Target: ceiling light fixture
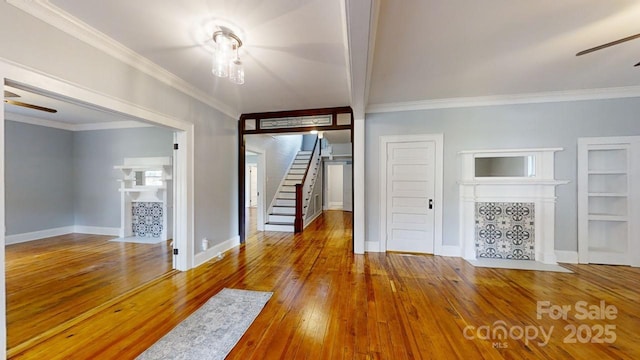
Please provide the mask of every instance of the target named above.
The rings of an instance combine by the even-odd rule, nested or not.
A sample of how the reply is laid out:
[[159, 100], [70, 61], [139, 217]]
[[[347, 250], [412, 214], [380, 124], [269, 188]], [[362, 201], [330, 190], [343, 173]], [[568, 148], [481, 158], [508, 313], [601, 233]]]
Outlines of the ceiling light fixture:
[[212, 38], [214, 42], [214, 48], [212, 72], [216, 77], [228, 77], [230, 81], [236, 84], [244, 84], [244, 70], [242, 62], [240, 60], [238, 50], [243, 44], [240, 38], [234, 32], [227, 28], [221, 27], [223, 29], [213, 33]]

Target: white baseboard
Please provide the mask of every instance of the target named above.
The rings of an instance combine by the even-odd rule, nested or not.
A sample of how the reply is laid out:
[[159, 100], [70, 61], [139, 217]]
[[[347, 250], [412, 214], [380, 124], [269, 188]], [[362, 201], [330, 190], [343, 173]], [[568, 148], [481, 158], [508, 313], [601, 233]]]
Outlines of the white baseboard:
[[439, 253], [437, 253], [434, 255], [449, 257], [461, 257], [461, 249], [459, 246], [455, 245], [456, 246], [448, 245], [442, 245], [441, 249], [440, 249]]
[[365, 241], [365, 252], [385, 252], [380, 249], [380, 243], [378, 242], [369, 241]]
[[74, 233], [89, 234], [101, 235], [116, 236], [120, 237], [120, 228], [105, 227], [85, 226], [76, 225], [73, 227]]
[[119, 228], [84, 226], [74, 225], [76, 226], [68, 226], [25, 233], [10, 235], [5, 236], [5, 244], [8, 245], [43, 239], [46, 238], [74, 233], [93, 234], [98, 235], [119, 236]]
[[343, 208], [343, 202], [329, 202], [327, 208], [329, 210], [342, 210]]
[[562, 263], [566, 263], [577, 264], [578, 262], [578, 252], [574, 251], [555, 250], [555, 253], [557, 262]]
[[5, 236], [5, 244], [7, 245], [21, 243], [36, 240], [73, 233], [75, 228], [72, 226], [67, 226], [58, 228], [48, 229], [25, 233], [10, 235]]
[[197, 253], [194, 258], [194, 268], [199, 266], [208, 261], [212, 259], [218, 255], [218, 253], [223, 253], [228, 250], [232, 249], [240, 244], [240, 239], [238, 235], [237, 235], [225, 241], [210, 248], [203, 252]]

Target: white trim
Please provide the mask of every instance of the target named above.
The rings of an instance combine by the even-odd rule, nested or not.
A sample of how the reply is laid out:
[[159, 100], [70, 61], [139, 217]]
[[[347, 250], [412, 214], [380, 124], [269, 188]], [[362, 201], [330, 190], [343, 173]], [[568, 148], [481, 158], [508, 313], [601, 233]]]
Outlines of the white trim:
[[[0, 359], [6, 359], [7, 340], [6, 303], [5, 256], [6, 232], [5, 205], [5, 119], [4, 102], [0, 102], [0, 300]], [[4, 81], [4, 71], [0, 63], [0, 80]], [[0, 87], [4, 88], [4, 82]]]
[[506, 105], [560, 102], [594, 100], [640, 97], [640, 86], [631, 86], [627, 87], [622, 87], [576, 90], [533, 93], [488, 96], [468, 97], [438, 99], [406, 102], [375, 104], [368, 105], [366, 109], [366, 113], [378, 113], [423, 110], [472, 107]]
[[380, 183], [379, 187], [380, 201], [379, 207], [380, 215], [380, 223], [379, 244], [381, 253], [386, 251], [386, 180], [386, 175], [387, 156], [386, 151], [388, 143], [403, 142], [426, 141], [430, 141], [434, 142], [434, 157], [435, 163], [434, 168], [435, 172], [434, 177], [434, 244], [433, 248], [434, 254], [438, 254], [442, 253], [443, 240], [442, 236], [443, 216], [443, 146], [444, 138], [443, 134], [420, 134], [418, 135], [402, 135], [380, 136], [379, 141], [379, 175]]
[[135, 121], [119, 121], [95, 123], [78, 124], [74, 124], [38, 118], [12, 113], [6, 113], [5, 120], [52, 128], [70, 131], [88, 131], [97, 130], [120, 129], [151, 127], [154, 125], [152, 125]]
[[523, 156], [522, 152], [523, 153], [555, 152], [565, 150], [561, 147], [554, 147], [552, 148], [520, 148], [498, 149], [465, 150], [457, 152], [460, 154], [473, 154], [477, 157], [490, 157], [497, 153], [501, 156], [509, 157], [507, 156]]
[[173, 247], [179, 249], [179, 255], [174, 256], [175, 268], [181, 271], [186, 271], [193, 267], [195, 255], [194, 250], [195, 243], [194, 232], [195, 225], [194, 220], [195, 209], [194, 192], [195, 187], [194, 164], [194, 125], [189, 123], [188, 130], [175, 133], [175, 140], [180, 150], [174, 150], [174, 182], [175, 186], [174, 199], [174, 206], [173, 210], [175, 214], [174, 229], [174, 243]]
[[121, 129], [138, 128], [153, 127], [153, 125], [139, 122], [135, 121], [115, 121], [111, 122], [92, 123], [82, 124], [74, 124], [72, 130], [73, 131], [89, 131], [102, 130]]
[[73, 233], [74, 231], [74, 226], [66, 226], [57, 228], [47, 229], [36, 231], [5, 236], [5, 245], [9, 245], [47, 238], [57, 236]]
[[88, 234], [115, 236], [119, 236], [119, 228], [109, 227], [81, 226], [83, 225], [74, 225], [56, 228], [47, 229], [24, 233], [9, 235], [5, 236], [5, 244], [8, 245], [43, 239], [51, 237], [64, 235], [73, 233]]
[[235, 247], [240, 245], [239, 236], [237, 235], [229, 239], [206, 250], [195, 255], [194, 263], [194, 267], [197, 267], [212, 259], [220, 254], [218, 253], [223, 253]]
[[353, 248], [355, 254], [363, 254], [367, 251], [379, 251], [379, 247], [377, 250], [368, 250], [365, 241], [366, 229], [365, 214], [366, 210], [365, 195], [365, 120], [364, 119], [354, 119], [353, 130], [353, 166], [352, 170], [353, 178], [353, 196], [354, 200], [353, 209]]
[[385, 251], [380, 249], [382, 248], [379, 242], [369, 241], [365, 241], [364, 246], [364, 250], [367, 252], [383, 252]]
[[349, 39], [349, 26], [348, 15], [347, 0], [340, 0], [341, 12], [341, 24], [343, 25], [342, 30], [342, 38], [344, 46], [344, 56], [345, 64], [348, 64], [345, 68], [345, 73], [347, 81], [348, 92], [350, 96], [350, 103], [353, 103], [353, 93], [352, 89], [353, 85], [351, 66]]
[[[265, 206], [266, 182], [265, 183], [266, 175], [265, 167], [266, 161], [265, 149], [249, 146], [245, 146], [245, 151], [251, 151], [257, 155], [257, 176], [258, 198], [256, 210], [257, 212], [256, 227], [257, 231], [264, 231], [264, 227], [267, 217]], [[245, 212], [245, 223], [247, 220], [247, 215]], [[245, 165], [246, 163], [246, 157], [245, 159]]]
[[8, 112], [6, 112], [5, 116], [5, 120], [40, 126], [70, 131], [73, 131], [73, 124], [56, 121], [42, 119]]
[[566, 263], [577, 264], [578, 262], [578, 253], [577, 251], [573, 251], [555, 250], [556, 260], [559, 263]]
[[34, 0], [30, 1], [14, 0], [7, 0], [8, 3], [68, 34], [100, 50], [122, 62], [212, 107], [233, 118], [239, 118], [238, 112], [210, 95], [193, 86], [181, 78], [130, 49], [75, 17], [52, 4], [46, 0]]
[[74, 225], [73, 228], [73, 232], [76, 233], [88, 234], [103, 235], [114, 236], [119, 237], [120, 233], [120, 227], [102, 227], [90, 226]]
[[434, 254], [436, 255], [450, 257], [461, 257], [462, 255], [462, 251], [460, 246], [458, 245], [442, 245], [438, 252]]

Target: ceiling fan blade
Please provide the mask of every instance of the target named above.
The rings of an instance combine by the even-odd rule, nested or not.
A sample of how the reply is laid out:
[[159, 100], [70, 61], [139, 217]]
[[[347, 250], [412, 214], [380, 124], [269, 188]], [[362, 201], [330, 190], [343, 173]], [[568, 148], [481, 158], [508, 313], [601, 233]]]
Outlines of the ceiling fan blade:
[[45, 107], [35, 105], [22, 102], [18, 101], [5, 99], [4, 102], [9, 104], [23, 107], [41, 111], [52, 113], [57, 113], [57, 110]]
[[634, 67], [636, 67], [640, 66], [640, 62], [639, 62], [635, 64]]
[[580, 56], [583, 55], [603, 49], [609, 47], [616, 45], [632, 40], [639, 38], [640, 38], [640, 33], [638, 34], [633, 35], [617, 40], [601, 45], [588, 49], [581, 51], [576, 54], [576, 56]]
[[14, 97], [20, 97], [20, 95], [14, 93], [6, 90], [4, 90], [4, 96], [5, 98]]

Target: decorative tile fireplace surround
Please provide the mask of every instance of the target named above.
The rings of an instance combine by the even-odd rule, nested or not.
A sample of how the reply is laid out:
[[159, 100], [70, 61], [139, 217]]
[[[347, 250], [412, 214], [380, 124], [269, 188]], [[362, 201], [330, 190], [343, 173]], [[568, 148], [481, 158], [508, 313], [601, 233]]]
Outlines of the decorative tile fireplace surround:
[[484, 258], [536, 261], [548, 264], [556, 264], [555, 247], [555, 218], [556, 186], [568, 183], [554, 179], [554, 154], [562, 148], [542, 148], [534, 149], [478, 150], [459, 152], [461, 178], [459, 182], [460, 208], [460, 241], [465, 259], [472, 260]]
[[535, 254], [535, 208], [534, 203], [508, 202], [501, 203], [493, 202], [476, 202], [475, 216], [476, 231], [475, 238], [476, 258], [491, 258], [521, 260], [535, 260]]

